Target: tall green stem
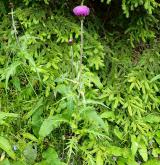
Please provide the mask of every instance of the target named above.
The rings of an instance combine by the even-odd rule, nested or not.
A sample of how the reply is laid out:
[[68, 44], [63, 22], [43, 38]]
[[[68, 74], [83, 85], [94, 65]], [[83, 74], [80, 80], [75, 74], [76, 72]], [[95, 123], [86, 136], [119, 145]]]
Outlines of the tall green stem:
[[74, 78], [73, 68], [74, 62], [73, 56], [74, 56], [73, 52], [73, 48], [71, 44], [70, 52], [71, 58], [71, 78]]
[[81, 22], [81, 42], [80, 55], [80, 78], [81, 80], [81, 76], [82, 72], [81, 74], [82, 70], [82, 66], [83, 54], [83, 46], [84, 42], [83, 39], [84, 41], [83, 34], [83, 24], [84, 20], [82, 17]]
[[17, 30], [15, 25], [14, 14], [13, 8], [11, 8], [11, 12], [12, 24], [13, 29], [16, 41], [19, 47], [20, 47], [18, 38], [17, 34]]
[[82, 6], [84, 2], [84, 0], [82, 0], [81, 3]]
[[84, 20], [82, 17], [81, 22], [81, 38], [80, 51], [80, 59], [79, 72], [79, 92], [81, 92], [81, 88], [82, 84], [81, 79], [82, 73], [82, 69], [83, 55], [83, 43], [84, 45], [83, 36], [83, 26]]

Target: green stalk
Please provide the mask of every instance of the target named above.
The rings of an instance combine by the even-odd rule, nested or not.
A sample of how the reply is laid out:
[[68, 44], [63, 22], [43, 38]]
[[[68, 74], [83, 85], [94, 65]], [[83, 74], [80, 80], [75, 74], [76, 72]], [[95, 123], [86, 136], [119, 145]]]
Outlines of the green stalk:
[[84, 42], [83, 33], [83, 28], [84, 18], [82, 18], [81, 21], [81, 38], [80, 51], [80, 58], [79, 71], [79, 75], [78, 79], [79, 83], [79, 96], [80, 96], [82, 85], [82, 80], [81, 82], [82, 77], [81, 79], [82, 75], [82, 69], [83, 55], [83, 46]]
[[13, 30], [15, 37], [17, 43], [19, 47], [20, 47], [20, 46], [17, 34], [18, 33], [15, 25], [14, 14], [13, 8], [11, 8], [11, 12], [12, 24]]
[[82, 6], [84, 4], [84, 0], [82, 0], [81, 3]]
[[82, 68], [82, 64], [83, 60], [82, 62], [83, 58], [83, 46], [84, 42], [83, 33], [83, 26], [84, 20], [82, 17], [81, 22], [81, 41], [80, 54], [80, 73], [79, 78], [81, 81]]
[[70, 49], [71, 61], [71, 78], [74, 78], [73, 68], [74, 62], [74, 58], [72, 57], [74, 57], [72, 44]]

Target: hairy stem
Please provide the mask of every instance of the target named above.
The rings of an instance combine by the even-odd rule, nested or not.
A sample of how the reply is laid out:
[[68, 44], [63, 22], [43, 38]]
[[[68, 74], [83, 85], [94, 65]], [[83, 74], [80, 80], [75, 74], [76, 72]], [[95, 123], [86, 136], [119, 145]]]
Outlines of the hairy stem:
[[80, 54], [80, 76], [79, 76], [81, 80], [82, 69], [82, 65], [83, 55], [83, 42], [84, 44], [83, 37], [83, 25], [84, 19], [81, 19], [81, 41]]
[[81, 3], [82, 6], [84, 2], [84, 0], [82, 0]]
[[74, 78], [73, 66], [74, 64], [74, 57], [73, 48], [72, 45], [70, 49], [71, 61], [71, 78]]
[[11, 13], [12, 21], [12, 25], [15, 37], [16, 41], [18, 45], [19, 46], [20, 46], [19, 43], [18, 36], [17, 38], [17, 33], [18, 33], [15, 25], [14, 14], [13, 8], [11, 8]]
[[83, 26], [84, 20], [82, 17], [81, 22], [81, 38], [80, 51], [80, 58], [79, 71], [79, 79], [78, 77], [79, 83], [79, 96], [80, 96], [82, 85], [82, 80], [81, 82], [82, 77], [81, 79], [82, 75], [82, 69], [83, 55], [83, 43], [84, 45], [83, 36]]

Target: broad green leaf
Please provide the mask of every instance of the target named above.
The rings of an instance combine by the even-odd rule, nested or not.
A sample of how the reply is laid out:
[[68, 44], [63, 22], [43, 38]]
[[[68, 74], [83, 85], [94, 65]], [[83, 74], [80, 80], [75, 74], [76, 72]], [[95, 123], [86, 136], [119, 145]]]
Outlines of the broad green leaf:
[[100, 118], [108, 119], [115, 120], [115, 115], [113, 111], [107, 111], [105, 112], [100, 115], [102, 117]]
[[67, 109], [71, 112], [73, 112], [74, 108], [74, 101], [73, 97], [69, 97], [67, 100]]
[[98, 151], [96, 157], [96, 165], [104, 165], [103, 158], [103, 156], [102, 151]]
[[[33, 57], [30, 53], [26, 52], [29, 51], [25, 48], [26, 46], [24, 43], [24, 47], [22, 52], [21, 53], [24, 57], [25, 58], [29, 61], [30, 65], [34, 68], [31, 69], [34, 70], [37, 74], [39, 80], [41, 83], [41, 79], [39, 73], [40, 72], [38, 68], [37, 68]], [[24, 40], [27, 40], [27, 37], [24, 37]], [[23, 39], [23, 36], [22, 37]]]
[[104, 88], [103, 87], [103, 85], [100, 81], [99, 77], [95, 74], [94, 74], [91, 72], [86, 72], [84, 75], [86, 85], [92, 86], [91, 85], [91, 83], [93, 83], [100, 89]]
[[131, 135], [131, 143], [132, 141], [131, 147], [131, 151], [133, 156], [135, 156], [137, 152], [139, 145], [135, 135]]
[[28, 165], [23, 161], [14, 161], [13, 160], [12, 165]]
[[[6, 69], [5, 74], [5, 87], [7, 91], [8, 86], [8, 82], [10, 77], [14, 75], [16, 72], [17, 67], [21, 64], [19, 61], [16, 61], [14, 62]], [[3, 80], [3, 75], [2, 78]], [[1, 79], [0, 78], [0, 80], [1, 80]]]
[[100, 81], [99, 77], [95, 75], [93, 75], [89, 78], [91, 78], [90, 81], [94, 83], [99, 89], [102, 89], [103, 87], [102, 83]]
[[133, 158], [129, 158], [127, 162], [126, 160], [127, 163], [125, 164], [130, 165], [139, 165]]
[[156, 137], [155, 138], [156, 142], [160, 145], [160, 138]]
[[115, 146], [111, 146], [106, 149], [106, 150], [109, 155], [118, 156], [122, 156], [123, 154], [123, 148], [122, 148]]
[[157, 137], [160, 138], [160, 130], [157, 130], [156, 133]]
[[58, 92], [63, 95], [65, 96], [69, 94], [70, 92], [70, 91], [69, 87], [64, 84], [59, 84], [56, 88], [57, 92]]
[[126, 159], [121, 157], [120, 157], [117, 162], [118, 164], [119, 165], [126, 165]]
[[142, 164], [143, 165], [160, 165], [160, 160], [156, 159], [151, 159], [153, 160], [148, 160], [147, 162]]
[[61, 162], [61, 161], [58, 157], [58, 155], [54, 149], [50, 147], [45, 151], [44, 151], [42, 155], [43, 159], [41, 162], [34, 164], [37, 165], [54, 165], [52, 164], [59, 165], [67, 165], [65, 163]]
[[105, 124], [101, 117], [100, 117], [94, 109], [92, 110], [93, 109], [89, 109], [85, 111], [82, 111], [84, 112], [80, 115], [83, 115], [84, 118], [86, 118], [86, 120], [90, 121], [94, 124], [98, 124], [99, 125], [105, 129]]
[[28, 139], [35, 142], [38, 142], [38, 139], [33, 135], [29, 133], [24, 133], [22, 134], [24, 138]]
[[32, 121], [31, 122], [34, 135], [36, 135], [37, 138], [39, 135], [39, 131], [43, 121], [44, 120], [41, 115], [43, 114], [43, 108], [41, 108], [35, 112], [32, 116]]
[[19, 78], [15, 76], [12, 80], [13, 84], [18, 91], [21, 91], [21, 84], [19, 83], [21, 83]]
[[139, 153], [145, 162], [146, 161], [148, 160], [148, 156], [147, 149], [144, 145], [142, 149], [141, 147], [138, 151], [139, 151]]
[[155, 114], [150, 114], [143, 118], [144, 120], [145, 121], [149, 123], [160, 123], [160, 116]]
[[12, 159], [15, 159], [16, 158], [15, 153], [14, 153], [10, 144], [8, 140], [5, 138], [1, 136], [0, 137], [0, 148], [6, 152]]
[[3, 161], [0, 161], [0, 165], [11, 165], [8, 159], [4, 159]]
[[37, 155], [37, 148], [35, 147], [33, 148], [32, 144], [28, 144], [25, 148], [23, 152], [25, 158], [27, 163], [29, 164], [33, 164], [36, 159]]
[[114, 134], [121, 140], [123, 140], [123, 136], [122, 132], [120, 132], [119, 128], [116, 126], [114, 129]]
[[46, 151], [43, 152], [42, 156], [44, 160], [42, 162], [34, 164], [37, 165], [65, 165], [65, 163], [61, 162], [59, 158], [58, 159], [58, 154], [57, 153], [53, 148], [49, 147]]
[[43, 138], [50, 134], [53, 130], [59, 126], [62, 122], [66, 122], [66, 120], [60, 115], [55, 115], [57, 116], [52, 116], [44, 120], [40, 128], [39, 132], [39, 136]]
[[153, 148], [152, 153], [152, 154], [155, 158], [159, 156], [160, 152], [160, 148]]
[[123, 158], [129, 159], [128, 158], [130, 157], [132, 160], [133, 158], [131, 155], [131, 153], [130, 148], [123, 148]]
[[151, 79], [150, 82], [153, 82], [159, 79], [160, 79], [160, 74], [156, 76]]
[[43, 98], [40, 98], [39, 100], [34, 107], [34, 108], [31, 109], [24, 117], [25, 120], [31, 117], [34, 113], [40, 109], [43, 104], [44, 106], [44, 103]]

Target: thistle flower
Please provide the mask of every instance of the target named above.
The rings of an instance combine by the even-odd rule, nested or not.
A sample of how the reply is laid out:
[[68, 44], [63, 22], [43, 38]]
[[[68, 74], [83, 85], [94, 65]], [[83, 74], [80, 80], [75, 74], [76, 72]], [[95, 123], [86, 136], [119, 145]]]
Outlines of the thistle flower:
[[77, 16], [81, 17], [80, 21], [81, 23], [81, 36], [80, 51], [80, 56], [79, 65], [78, 78], [79, 86], [78, 93], [79, 91], [79, 96], [82, 95], [82, 90], [81, 92], [82, 86], [82, 82], [81, 78], [82, 74], [82, 70], [83, 60], [82, 62], [83, 58], [83, 50], [84, 40], [83, 35], [84, 31], [83, 28], [83, 24], [85, 19], [84, 18], [89, 15], [90, 11], [90, 10], [87, 6], [81, 5], [82, 6], [78, 6], [73, 9], [73, 13]]
[[90, 10], [87, 6], [81, 5], [82, 6], [78, 6], [73, 9], [73, 13], [77, 16], [84, 17], [89, 15], [90, 11]]

